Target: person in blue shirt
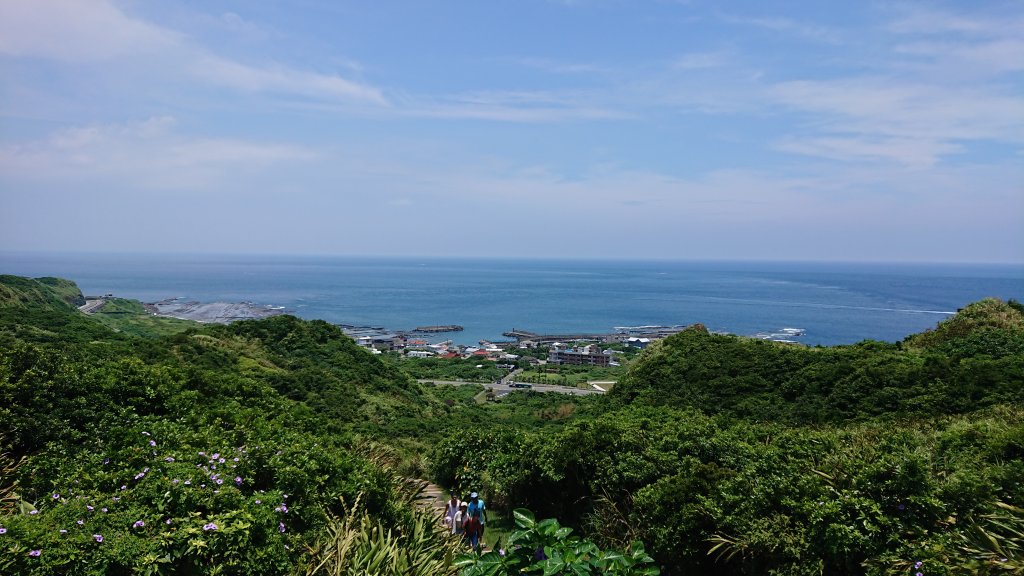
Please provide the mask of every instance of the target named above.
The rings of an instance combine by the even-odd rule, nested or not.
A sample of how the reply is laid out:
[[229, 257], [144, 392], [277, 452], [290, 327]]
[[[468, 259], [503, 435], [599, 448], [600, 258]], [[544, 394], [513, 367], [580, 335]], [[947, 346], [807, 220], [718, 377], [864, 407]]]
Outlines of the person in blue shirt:
[[479, 520], [480, 528], [479, 532], [481, 539], [485, 530], [486, 522], [486, 508], [484, 500], [480, 498], [477, 492], [471, 492], [467, 510], [469, 517], [476, 518]]

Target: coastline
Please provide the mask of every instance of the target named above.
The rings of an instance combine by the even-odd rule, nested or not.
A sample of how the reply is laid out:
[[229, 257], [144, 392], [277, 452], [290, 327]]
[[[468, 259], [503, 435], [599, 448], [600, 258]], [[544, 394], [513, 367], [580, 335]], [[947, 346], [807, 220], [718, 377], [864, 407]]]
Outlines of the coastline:
[[174, 298], [152, 303], [143, 303], [144, 308], [154, 316], [194, 321], [202, 323], [216, 323], [225, 324], [240, 320], [261, 319], [288, 313], [283, 307], [260, 306], [250, 302], [240, 302], [236, 303], [222, 302], [203, 303], [196, 301], [184, 301]]

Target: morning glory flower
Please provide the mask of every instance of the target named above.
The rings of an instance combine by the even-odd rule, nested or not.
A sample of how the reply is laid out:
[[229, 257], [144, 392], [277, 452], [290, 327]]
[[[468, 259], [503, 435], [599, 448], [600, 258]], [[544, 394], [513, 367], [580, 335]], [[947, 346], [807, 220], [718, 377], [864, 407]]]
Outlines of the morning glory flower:
[[86, 507], [88, 511], [93, 511], [94, 509], [95, 508], [91, 505], [87, 505]]
[[284, 533], [286, 532], [286, 528], [283, 522], [279, 522], [279, 531], [280, 533]]
[[79, 519], [79, 520], [76, 521], [76, 524], [80, 525], [84, 525], [84, 520]]
[[33, 550], [29, 552], [29, 556], [32, 557], [39, 557], [41, 554], [41, 549], [36, 549], [38, 550]]
[[209, 523], [204, 525], [203, 528], [204, 531], [218, 530], [218, 528], [216, 524], [212, 522]]
[[7, 531], [7, 529], [3, 527], [0, 527], [0, 535], [5, 534]]
[[38, 510], [34, 509], [28, 512], [29, 515], [36, 515], [38, 514]]
[[154, 440], [150, 440], [149, 443], [150, 446], [152, 447], [156, 447], [157, 444], [156, 443]]
[[94, 533], [93, 538], [97, 543], [101, 543], [104, 541], [104, 537], [99, 534], [95, 534]]
[[65, 529], [60, 529], [59, 532], [61, 534], [67, 534], [68, 531]]
[[140, 520], [135, 521], [132, 526], [134, 528], [139, 528], [145, 526], [144, 521]]
[[172, 457], [169, 456], [164, 459], [166, 463], [167, 462], [173, 462], [176, 460]]
[[54, 500], [58, 500], [60, 498], [60, 494], [58, 493], [54, 493], [52, 497]]
[[242, 478], [238, 476], [236, 476], [234, 480], [237, 486], [241, 486], [243, 482]]

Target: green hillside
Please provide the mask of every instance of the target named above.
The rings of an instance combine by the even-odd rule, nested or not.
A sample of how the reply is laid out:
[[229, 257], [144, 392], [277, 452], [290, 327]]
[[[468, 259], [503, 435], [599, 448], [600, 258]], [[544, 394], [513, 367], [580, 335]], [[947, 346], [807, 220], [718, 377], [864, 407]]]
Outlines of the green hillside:
[[645, 352], [609, 395], [619, 405], [638, 404], [698, 409], [707, 413], [784, 422], [836, 422], [882, 416], [923, 417], [966, 412], [1005, 402], [1018, 402], [1024, 395], [1024, 316], [1017, 309], [996, 300], [985, 300], [968, 306], [933, 330], [895, 344], [867, 341], [849, 346], [809, 347], [688, 330], [667, 338]]
[[[970, 305], [929, 332], [893, 344], [869, 341], [849, 346], [812, 348], [711, 334], [694, 327], [644, 350], [610, 395], [583, 399], [521, 391], [484, 406], [472, 401], [479, 388], [422, 386], [400, 370], [403, 363], [383, 361], [361, 349], [334, 325], [287, 316], [223, 325], [180, 324], [165, 334], [134, 321], [140, 310], [133, 301], [112, 300], [106, 317], [77, 311], [78, 288], [68, 281], [0, 276], [0, 529], [0, 574], [364, 574], [377, 565], [381, 574], [891, 574], [1011, 574], [1024, 572], [1024, 338], [1019, 306], [988, 300]], [[492, 513], [491, 539], [509, 552], [455, 557], [462, 547], [438, 533], [435, 511], [417, 512], [407, 478], [422, 475], [459, 492], [481, 491]], [[512, 510], [521, 506], [560, 520], [535, 521], [529, 511], [516, 513], [518, 548], [509, 542]]]

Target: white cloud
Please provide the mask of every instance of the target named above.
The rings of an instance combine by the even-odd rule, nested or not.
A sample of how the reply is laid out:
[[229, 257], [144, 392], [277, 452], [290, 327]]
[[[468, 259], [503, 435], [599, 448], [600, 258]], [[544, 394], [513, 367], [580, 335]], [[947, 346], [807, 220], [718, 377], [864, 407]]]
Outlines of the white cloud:
[[0, 53], [20, 57], [37, 57], [73, 63], [104, 61], [129, 57], [133, 58], [181, 46], [184, 37], [176, 33], [129, 17], [108, 2], [87, 0], [35, 0], [22, 2], [16, 0], [4, 2], [0, 8]]
[[604, 120], [625, 118], [629, 115], [593, 101], [589, 94], [560, 92], [489, 91], [461, 94], [435, 99], [409, 99], [404, 106], [404, 113], [416, 116], [439, 118], [489, 120], [507, 122], [540, 123], [579, 120]]
[[80, 126], [58, 131], [43, 140], [0, 147], [0, 170], [6, 177], [49, 182], [75, 182], [79, 185], [88, 186], [98, 181], [113, 178], [119, 188], [129, 187], [139, 190], [176, 188], [186, 190], [210, 190], [245, 173], [261, 172], [273, 165], [311, 160], [318, 156], [315, 152], [304, 147], [288, 144], [221, 138], [201, 138], [185, 136], [176, 131], [176, 121], [170, 117], [155, 117], [136, 123]]
[[[252, 65], [227, 58], [196, 44], [183, 34], [131, 17], [109, 2], [102, 0], [34, 0], [30, 2], [7, 2], [0, 12], [0, 54], [24, 58], [41, 58], [66, 63], [90, 63], [114, 66], [131, 65], [135, 73], [165, 76], [182, 75], [248, 92], [263, 92], [332, 101], [384, 104], [385, 100], [380, 89], [336, 75], [319, 73], [279, 64]], [[238, 19], [228, 16], [228, 21], [238, 24]]]
[[267, 92], [302, 95], [314, 98], [339, 99], [349, 99], [385, 105], [386, 100], [378, 89], [344, 79], [339, 76], [309, 72], [278, 65], [259, 67], [249, 66], [228, 59], [212, 56], [205, 56], [189, 67], [190, 71], [209, 82], [251, 92]]
[[782, 17], [744, 17], [728, 15], [722, 17], [724, 21], [734, 24], [750, 26], [790, 35], [799, 36], [805, 38], [828, 43], [838, 43], [841, 39], [841, 35], [837, 30], [827, 27]]

